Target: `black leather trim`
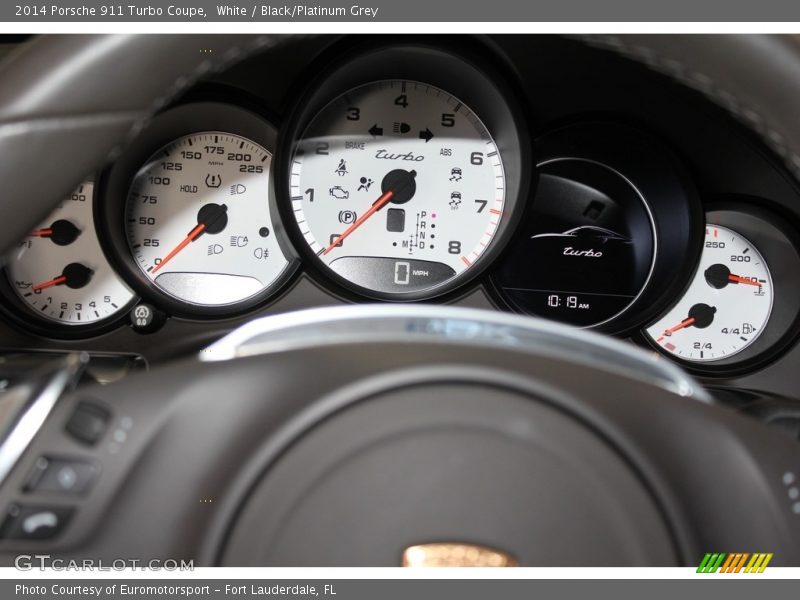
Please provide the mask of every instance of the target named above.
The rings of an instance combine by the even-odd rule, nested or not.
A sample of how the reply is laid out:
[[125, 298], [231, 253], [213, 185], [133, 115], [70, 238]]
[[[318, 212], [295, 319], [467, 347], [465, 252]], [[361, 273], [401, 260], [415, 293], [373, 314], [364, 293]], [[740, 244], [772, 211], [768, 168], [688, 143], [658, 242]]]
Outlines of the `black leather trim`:
[[225, 68], [251, 54], [285, 42], [294, 36], [206, 35], [55, 35], [36, 38], [8, 56], [0, 67], [0, 178], [2, 192], [0, 203], [0, 250], [5, 250], [24, 236], [31, 226], [47, 215], [57, 200], [67, 195], [78, 183], [97, 169], [153, 114], [202, 77]]
[[796, 179], [800, 179], [800, 111], [797, 106], [800, 95], [800, 37], [793, 35], [736, 34], [732, 35], [597, 35], [577, 37], [589, 45], [614, 51], [664, 74], [689, 87], [696, 89], [716, 104], [725, 109], [760, 137], [763, 142], [779, 156]]
[[[297, 38], [289, 35], [102, 35], [92, 36], [56, 35], [36, 38], [8, 56], [0, 67], [0, 187], [3, 191], [0, 203], [0, 251], [8, 248], [51, 210], [52, 205], [108, 159], [151, 115], [205, 75], [219, 71], [249, 55]], [[618, 52], [696, 89], [727, 110], [758, 134], [784, 161], [791, 173], [800, 180], [800, 121], [796, 102], [800, 95], [800, 44], [794, 36], [743, 35], [629, 35], [621, 36], [583, 36], [581, 41]]]

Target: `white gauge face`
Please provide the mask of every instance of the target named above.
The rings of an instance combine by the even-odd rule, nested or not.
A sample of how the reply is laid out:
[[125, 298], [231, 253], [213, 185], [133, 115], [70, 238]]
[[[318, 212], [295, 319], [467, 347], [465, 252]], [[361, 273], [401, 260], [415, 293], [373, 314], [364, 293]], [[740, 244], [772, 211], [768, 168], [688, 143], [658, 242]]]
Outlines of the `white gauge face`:
[[290, 181], [293, 213], [305, 241], [326, 267], [357, 287], [386, 296], [425, 292], [445, 285], [475, 265], [493, 241], [502, 221], [505, 201], [505, 179], [502, 161], [494, 141], [480, 119], [463, 103], [438, 88], [410, 81], [382, 81], [357, 88], [332, 101], [311, 123], [294, 151]]
[[702, 362], [723, 360], [744, 350], [760, 336], [767, 324], [773, 303], [772, 281], [768, 267], [760, 253], [750, 242], [734, 231], [725, 227], [709, 224], [706, 228], [704, 248], [696, 275], [684, 296], [666, 315], [647, 329], [647, 333], [662, 349], [684, 360]]
[[30, 309], [40, 317], [67, 325], [85, 325], [109, 319], [124, 309], [133, 300], [133, 295], [107, 263], [98, 241], [94, 226], [92, 209], [93, 183], [85, 182], [66, 199], [12, 252], [8, 270], [11, 286]]
[[261, 146], [240, 136], [219, 132], [203, 132], [182, 137], [155, 153], [137, 174], [131, 187], [126, 206], [126, 232], [132, 256], [146, 277], [162, 292], [185, 303], [202, 306], [223, 306], [237, 303], [252, 297], [272, 286], [288, 268], [288, 262], [277, 242], [269, 208], [271, 154]]

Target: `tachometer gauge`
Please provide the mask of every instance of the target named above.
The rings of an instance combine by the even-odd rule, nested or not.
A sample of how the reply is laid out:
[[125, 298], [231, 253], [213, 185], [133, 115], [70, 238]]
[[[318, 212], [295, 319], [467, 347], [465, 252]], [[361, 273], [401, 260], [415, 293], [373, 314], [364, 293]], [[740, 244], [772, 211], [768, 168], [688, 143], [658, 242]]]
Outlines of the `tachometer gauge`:
[[133, 294], [122, 282], [108, 264], [101, 250], [94, 227], [92, 208], [93, 182], [84, 182], [67, 198], [26, 238], [11, 253], [7, 271], [11, 287], [24, 304], [36, 317], [70, 327], [78, 327], [105, 322], [119, 315], [133, 300]]
[[400, 300], [430, 297], [454, 289], [484, 258], [508, 220], [506, 175], [500, 149], [482, 120], [466, 103], [441, 88], [403, 78], [366, 83], [339, 95], [314, 116], [294, 144], [289, 179], [291, 210], [299, 235], [322, 268], [330, 276], [357, 293], [374, 298]]
[[719, 225], [708, 224], [706, 228], [704, 250], [694, 279], [680, 301], [664, 316], [646, 330], [647, 334], [659, 347], [681, 359], [694, 362], [719, 361], [743, 351], [756, 341], [766, 328], [773, 307], [773, 285], [769, 267], [756, 247], [736, 231]]
[[[173, 314], [191, 316], [229, 315], [257, 304], [273, 293], [290, 272], [290, 261], [280, 245], [271, 213], [271, 148], [274, 143], [274, 129], [252, 113], [227, 106], [203, 104], [183, 106], [160, 115], [110, 173], [103, 219], [114, 222], [109, 229], [123, 232], [124, 245], [117, 242], [115, 234], [107, 237], [144, 296]], [[198, 131], [197, 125], [207, 123], [221, 128]], [[115, 207], [118, 195], [124, 189], [124, 207]]]

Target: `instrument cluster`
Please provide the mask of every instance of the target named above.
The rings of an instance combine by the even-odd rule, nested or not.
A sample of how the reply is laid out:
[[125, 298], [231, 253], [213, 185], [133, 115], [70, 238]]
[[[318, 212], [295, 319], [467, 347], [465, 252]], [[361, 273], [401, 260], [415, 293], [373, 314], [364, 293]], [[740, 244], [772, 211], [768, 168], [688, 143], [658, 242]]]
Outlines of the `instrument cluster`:
[[269, 308], [305, 277], [338, 301], [457, 302], [480, 289], [497, 309], [526, 314], [629, 338], [707, 376], [756, 369], [795, 341], [800, 305], [800, 262], [795, 229], [785, 217], [741, 196], [706, 197], [669, 144], [640, 127], [609, 118], [590, 117], [535, 129], [517, 89], [484, 60], [427, 45], [398, 44], [340, 56], [310, 81], [282, 123], [250, 103], [237, 103], [236, 98], [187, 100], [158, 113], [108, 168], [80, 185], [8, 256], [0, 286], [7, 316], [24, 329], [51, 339], [91, 338], [124, 327], [151, 333], [168, 319], [204, 322], [241, 318]]

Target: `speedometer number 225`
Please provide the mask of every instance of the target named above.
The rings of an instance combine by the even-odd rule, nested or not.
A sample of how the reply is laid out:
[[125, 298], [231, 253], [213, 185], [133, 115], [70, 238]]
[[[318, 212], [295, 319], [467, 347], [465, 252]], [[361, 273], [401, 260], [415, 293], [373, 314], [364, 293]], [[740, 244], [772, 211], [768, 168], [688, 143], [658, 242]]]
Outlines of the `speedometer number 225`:
[[239, 303], [260, 294], [274, 284], [285, 270], [288, 263], [277, 242], [269, 210], [269, 173], [271, 154], [258, 144], [241, 136], [219, 132], [203, 132], [182, 137], [158, 151], [136, 175], [128, 199], [126, 215], [126, 229], [131, 253], [144, 276], [161, 292], [192, 306], [224, 306]]

